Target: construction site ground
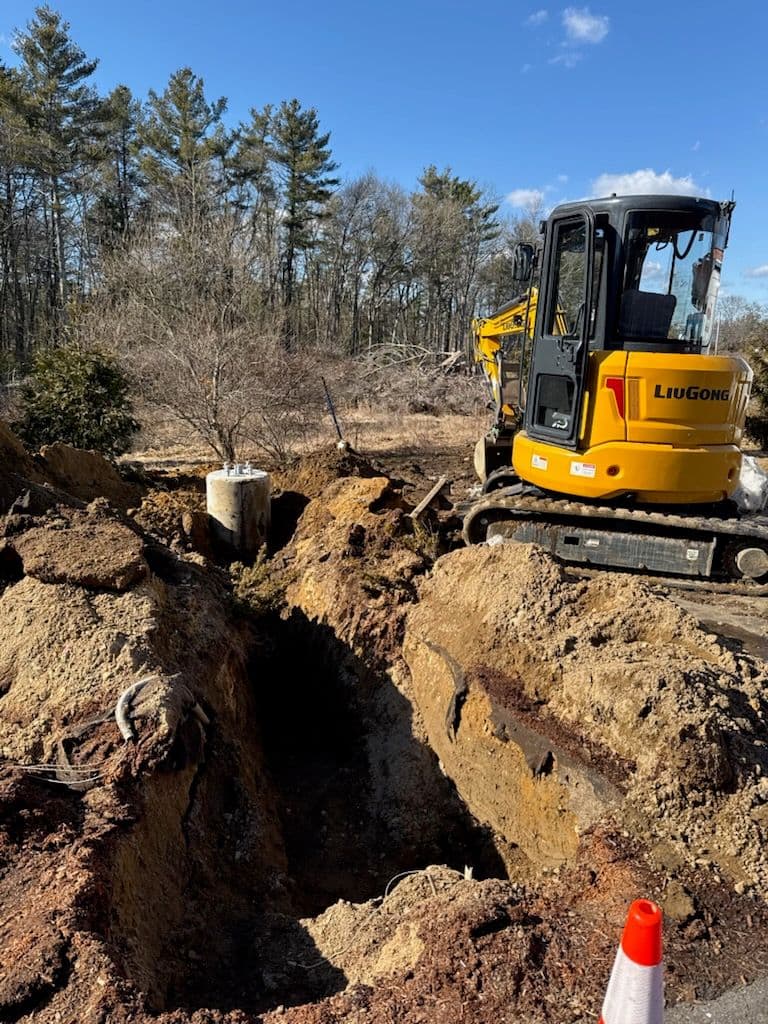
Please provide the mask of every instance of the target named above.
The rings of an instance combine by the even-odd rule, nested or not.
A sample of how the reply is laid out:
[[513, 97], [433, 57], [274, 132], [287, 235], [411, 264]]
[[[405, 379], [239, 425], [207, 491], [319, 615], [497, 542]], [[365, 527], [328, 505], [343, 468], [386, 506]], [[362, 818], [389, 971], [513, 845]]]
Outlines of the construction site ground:
[[[596, 1022], [628, 904], [639, 895], [658, 900], [665, 912], [665, 980], [669, 1022], [764, 1022], [768, 971], [768, 671], [764, 599], [672, 591], [616, 571], [580, 580], [530, 544], [462, 547], [450, 503], [474, 486], [471, 457], [478, 421], [422, 417], [364, 437], [357, 452], [321, 440], [286, 467], [274, 468], [273, 528], [268, 552], [246, 565], [216, 547], [205, 513], [205, 455], [153, 451], [127, 458], [118, 471], [97, 456], [57, 446], [32, 454], [0, 426], [0, 1021], [229, 1024], [452, 1024]], [[453, 484], [421, 517], [409, 514], [441, 475]]]

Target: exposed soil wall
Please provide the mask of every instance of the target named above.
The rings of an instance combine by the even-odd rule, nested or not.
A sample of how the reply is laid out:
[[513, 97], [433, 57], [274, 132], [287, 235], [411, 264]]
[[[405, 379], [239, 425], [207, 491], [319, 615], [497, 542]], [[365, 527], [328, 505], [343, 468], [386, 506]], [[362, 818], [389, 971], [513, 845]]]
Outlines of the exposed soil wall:
[[412, 672], [415, 698], [425, 716], [430, 740], [469, 806], [507, 840], [519, 846], [533, 863], [546, 867], [568, 858], [577, 848], [579, 835], [604, 816], [690, 863], [711, 859], [734, 882], [766, 891], [768, 873], [762, 821], [767, 792], [765, 665], [751, 656], [734, 654], [671, 602], [651, 594], [641, 581], [606, 574], [589, 581], [572, 581], [549, 557], [533, 546], [512, 544], [459, 550], [439, 560], [409, 615], [404, 652]]

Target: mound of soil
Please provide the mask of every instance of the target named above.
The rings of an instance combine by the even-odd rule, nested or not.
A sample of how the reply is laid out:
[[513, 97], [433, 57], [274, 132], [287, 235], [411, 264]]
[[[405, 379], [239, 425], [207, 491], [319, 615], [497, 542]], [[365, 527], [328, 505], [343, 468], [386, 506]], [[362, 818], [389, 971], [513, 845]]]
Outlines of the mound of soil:
[[140, 501], [141, 487], [124, 480], [114, 465], [95, 452], [76, 449], [68, 445], [59, 442], [42, 448], [38, 457], [38, 462], [45, 477], [53, 486], [87, 502], [100, 498], [106, 499], [112, 506], [125, 510]]
[[21, 442], [4, 423], [0, 420], [0, 515], [27, 491], [43, 487], [59, 501], [65, 496], [86, 503], [98, 498], [105, 499], [116, 508], [126, 509], [140, 500], [141, 488], [124, 480], [113, 465], [96, 452], [78, 450], [62, 443], [46, 446], [36, 455], [29, 453]]
[[365, 478], [376, 476], [376, 470], [364, 457], [349, 447], [341, 448], [332, 446], [298, 457], [287, 468], [274, 473], [274, 484], [277, 489], [299, 493], [310, 499], [318, 498], [327, 486], [340, 478], [359, 477]]
[[196, 490], [182, 488], [174, 490], [151, 489], [143, 497], [139, 508], [132, 512], [133, 519], [141, 528], [176, 550], [185, 551], [195, 550], [206, 556], [211, 556], [211, 540], [204, 487]]
[[[412, 706], [411, 731], [424, 739], [474, 815], [488, 826], [513, 881], [470, 881], [454, 871], [430, 868], [399, 884], [402, 902], [391, 897], [362, 904], [338, 903], [318, 917], [301, 921], [322, 956], [294, 957], [271, 931], [281, 963], [289, 963], [294, 986], [310, 971], [332, 987], [338, 970], [347, 979], [344, 991], [321, 1002], [268, 1015], [269, 1021], [436, 1021], [501, 1019], [550, 1022], [592, 1020], [597, 1014], [627, 906], [640, 893], [658, 900], [666, 910], [666, 979], [668, 1001], [703, 999], [768, 969], [764, 888], [763, 781], [765, 664], [732, 652], [671, 603], [632, 578], [608, 575], [575, 583], [546, 555], [531, 546], [461, 550], [438, 560], [430, 576], [415, 575], [420, 597], [409, 605], [404, 652], [411, 672], [390, 671], [390, 677]], [[371, 484], [335, 484], [301, 522], [294, 547], [315, 583], [289, 588], [289, 596], [363, 649], [372, 629], [356, 628], [357, 579], [366, 563], [339, 558], [344, 533], [335, 524], [367, 517], [372, 532], [381, 495]]]
[[371, 661], [387, 661], [398, 651], [402, 636], [403, 617], [408, 603], [416, 597], [415, 578], [426, 570], [430, 562], [420, 550], [402, 498], [385, 477], [350, 477], [337, 480], [325, 488], [321, 497], [310, 502], [303, 513], [291, 542], [280, 554], [286, 569], [286, 604], [299, 610], [310, 619], [330, 626], [337, 637]]
[[37, 469], [31, 456], [27, 451], [22, 443], [4, 422], [0, 420], [0, 462], [4, 474], [17, 474], [35, 482], [42, 482], [42, 478]]
[[147, 575], [148, 565], [143, 554], [143, 541], [134, 532], [104, 512], [104, 507], [95, 503], [84, 511], [62, 507], [50, 511], [26, 529], [8, 534], [8, 523], [6, 529], [5, 551], [16, 556], [17, 571], [45, 583], [70, 583], [92, 589], [123, 591]]
[[[424, 716], [431, 744], [470, 806], [510, 843], [510, 866], [521, 850], [533, 864], [555, 866], [576, 853], [580, 833], [608, 815], [666, 858], [692, 865], [703, 864], [739, 885], [767, 891], [768, 869], [764, 834], [768, 771], [766, 665], [751, 656], [734, 654], [673, 603], [651, 593], [640, 580], [605, 573], [590, 581], [573, 582], [553, 560], [533, 546], [512, 544], [459, 550], [439, 560], [410, 613], [404, 652], [412, 674], [414, 696]], [[509, 791], [498, 786], [498, 773], [515, 782]]]

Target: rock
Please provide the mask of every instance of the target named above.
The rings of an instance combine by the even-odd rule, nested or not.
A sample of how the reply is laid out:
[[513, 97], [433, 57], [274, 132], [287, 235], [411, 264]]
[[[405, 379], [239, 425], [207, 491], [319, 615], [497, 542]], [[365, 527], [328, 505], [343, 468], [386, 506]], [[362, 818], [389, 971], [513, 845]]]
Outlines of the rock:
[[191, 510], [184, 510], [181, 517], [181, 525], [184, 536], [192, 550], [198, 552], [206, 557], [211, 557], [210, 518], [206, 512]]
[[662, 901], [663, 910], [666, 916], [679, 923], [684, 924], [693, 919], [696, 913], [696, 907], [690, 892], [678, 881], [673, 879], [668, 882]]
[[46, 583], [67, 583], [98, 590], [124, 591], [143, 578], [148, 572], [148, 566], [143, 554], [143, 542], [135, 533], [116, 521], [95, 518], [84, 512], [70, 511], [61, 528], [46, 522], [11, 538], [9, 544], [21, 560], [24, 573]]

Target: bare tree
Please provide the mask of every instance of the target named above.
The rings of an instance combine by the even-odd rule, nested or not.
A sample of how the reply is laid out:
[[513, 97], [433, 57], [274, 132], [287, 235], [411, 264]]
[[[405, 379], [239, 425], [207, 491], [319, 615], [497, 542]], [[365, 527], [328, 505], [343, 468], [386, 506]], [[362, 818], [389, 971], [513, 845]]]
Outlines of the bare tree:
[[105, 267], [106, 287], [86, 323], [86, 332], [110, 344], [130, 371], [143, 398], [189, 426], [221, 459], [234, 460], [248, 441], [275, 456], [283, 456], [304, 426], [303, 409], [315, 394], [315, 375], [307, 371], [306, 358], [286, 353], [278, 341], [281, 326], [254, 279], [251, 263], [255, 257], [246, 244], [247, 234], [236, 215], [222, 215], [192, 233], [170, 233], [166, 228], [148, 226], [125, 251], [114, 255]]

